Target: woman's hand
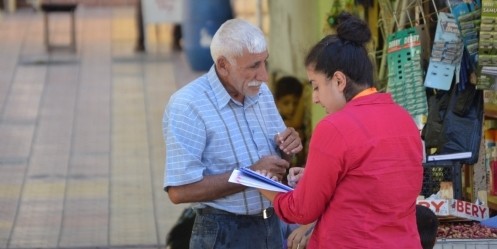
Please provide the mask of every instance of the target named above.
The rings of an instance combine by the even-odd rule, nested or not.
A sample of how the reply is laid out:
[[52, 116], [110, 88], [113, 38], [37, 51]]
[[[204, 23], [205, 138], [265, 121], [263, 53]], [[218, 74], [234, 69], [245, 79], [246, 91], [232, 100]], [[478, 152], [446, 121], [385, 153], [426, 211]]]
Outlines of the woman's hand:
[[288, 249], [302, 249], [307, 247], [308, 240], [314, 228], [314, 223], [310, 223], [312, 224], [302, 225], [297, 228], [288, 236], [287, 241], [287, 245]]
[[304, 172], [304, 168], [302, 167], [293, 167], [289, 169], [289, 172], [287, 176], [288, 185], [293, 188], [294, 188], [303, 176]]

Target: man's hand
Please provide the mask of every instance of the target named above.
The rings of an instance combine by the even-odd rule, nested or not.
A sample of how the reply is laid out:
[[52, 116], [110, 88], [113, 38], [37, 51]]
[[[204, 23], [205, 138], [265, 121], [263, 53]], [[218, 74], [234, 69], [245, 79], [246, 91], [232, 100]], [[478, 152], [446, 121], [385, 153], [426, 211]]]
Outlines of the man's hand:
[[275, 138], [276, 143], [281, 151], [285, 153], [287, 155], [293, 155], [300, 152], [303, 148], [299, 134], [294, 128], [290, 127], [289, 127], [283, 131], [277, 134]]
[[274, 176], [269, 172], [265, 170], [259, 171], [258, 169], [256, 172], [272, 180], [280, 182], [280, 180], [275, 176]]
[[266, 172], [268, 173], [272, 176], [270, 177], [274, 176], [278, 178], [278, 181], [281, 181], [285, 175], [286, 174], [286, 170], [289, 166], [289, 164], [286, 160], [282, 159], [277, 156], [267, 156], [262, 158], [257, 162], [253, 165], [250, 168], [255, 171]]

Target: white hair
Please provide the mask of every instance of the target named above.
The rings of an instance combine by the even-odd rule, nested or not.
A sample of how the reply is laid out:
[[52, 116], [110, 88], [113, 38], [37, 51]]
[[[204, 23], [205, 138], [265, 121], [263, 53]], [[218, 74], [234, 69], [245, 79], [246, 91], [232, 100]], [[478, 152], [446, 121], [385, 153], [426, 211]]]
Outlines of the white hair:
[[220, 56], [226, 57], [232, 64], [234, 61], [234, 57], [241, 56], [246, 48], [249, 53], [260, 53], [267, 50], [267, 46], [264, 34], [258, 27], [242, 19], [230, 19], [221, 25], [214, 35], [211, 42], [210, 49], [212, 58], [215, 64]]

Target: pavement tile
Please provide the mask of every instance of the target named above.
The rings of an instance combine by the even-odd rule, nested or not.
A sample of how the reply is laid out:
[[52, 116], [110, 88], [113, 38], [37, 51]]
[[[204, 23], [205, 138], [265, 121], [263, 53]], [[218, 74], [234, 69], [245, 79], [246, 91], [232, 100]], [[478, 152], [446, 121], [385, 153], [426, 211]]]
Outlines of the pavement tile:
[[[156, 248], [165, 243], [165, 235], [186, 205], [172, 205], [162, 189], [164, 151], [160, 124], [164, 104], [176, 87], [174, 72], [175, 62], [167, 49], [159, 50], [164, 54], [136, 54], [133, 50], [136, 36], [134, 8], [79, 8], [77, 14], [77, 52], [58, 51], [48, 54], [44, 47], [42, 14], [20, 10], [0, 18], [0, 71], [0, 136], [4, 142], [0, 142], [0, 248], [81, 248], [121, 246], [128, 248]], [[67, 15], [51, 15], [50, 37], [54, 43], [62, 44], [68, 41]]]

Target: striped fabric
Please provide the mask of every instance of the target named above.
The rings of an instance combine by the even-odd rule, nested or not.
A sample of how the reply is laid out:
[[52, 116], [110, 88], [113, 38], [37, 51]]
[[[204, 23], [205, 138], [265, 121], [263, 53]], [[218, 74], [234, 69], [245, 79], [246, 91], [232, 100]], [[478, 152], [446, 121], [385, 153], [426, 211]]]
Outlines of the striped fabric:
[[[253, 165], [263, 156], [279, 154], [274, 139], [275, 135], [286, 128], [274, 102], [273, 96], [266, 84], [262, 85], [259, 94], [255, 96], [246, 97], [243, 104], [232, 99], [222, 85], [212, 66], [209, 72], [190, 83], [173, 94], [166, 108], [163, 119], [163, 130], [166, 146], [166, 155], [164, 187], [188, 184], [202, 180], [203, 176], [230, 172], [234, 169]], [[252, 188], [217, 200], [197, 204], [198, 208], [206, 205], [237, 214], [255, 214], [270, 206], [269, 202], [260, 195], [258, 191]]]

